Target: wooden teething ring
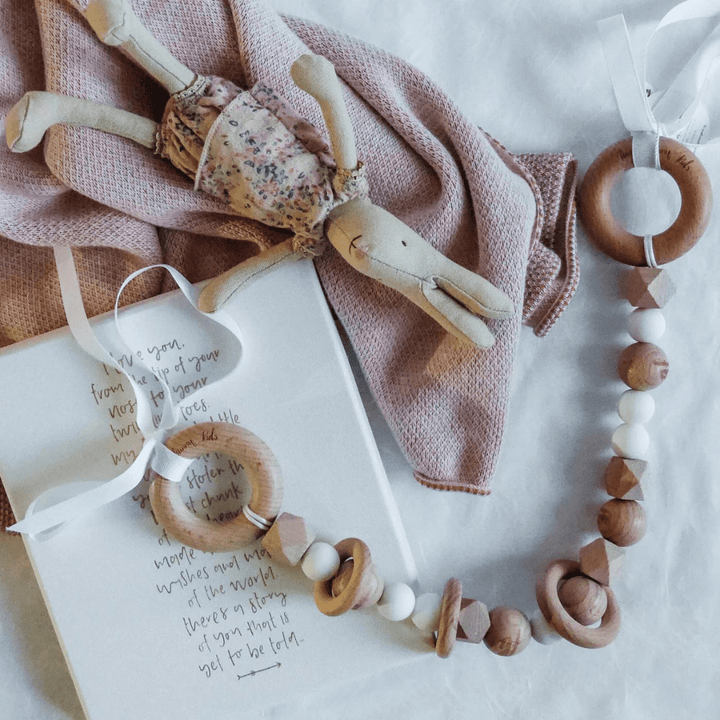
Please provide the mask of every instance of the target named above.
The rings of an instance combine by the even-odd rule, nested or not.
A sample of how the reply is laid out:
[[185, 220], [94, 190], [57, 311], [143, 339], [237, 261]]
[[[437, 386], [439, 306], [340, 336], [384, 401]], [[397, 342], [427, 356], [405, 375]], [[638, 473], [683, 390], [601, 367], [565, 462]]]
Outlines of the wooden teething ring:
[[316, 582], [314, 588], [315, 601], [318, 608], [323, 614], [330, 616], [338, 616], [354, 608], [362, 598], [364, 594], [364, 585], [372, 579], [373, 567], [369, 548], [364, 542], [356, 538], [347, 538], [336, 544], [335, 549], [339, 555], [341, 564], [351, 557], [353, 561], [353, 570], [351, 576], [342, 592], [335, 597], [332, 593], [332, 579]]
[[602, 618], [600, 626], [595, 628], [583, 626], [571, 617], [559, 600], [558, 589], [561, 582], [581, 573], [579, 562], [567, 560], [557, 560], [550, 564], [544, 577], [539, 580], [536, 586], [536, 595], [539, 607], [545, 618], [563, 638], [579, 646], [587, 648], [600, 648], [606, 646], [616, 638], [620, 628], [620, 612], [618, 603], [610, 587], [604, 587], [607, 598], [607, 608]]
[[[644, 239], [625, 230], [611, 214], [611, 197], [613, 188], [622, 173], [634, 167], [632, 155], [632, 139], [628, 138], [609, 147], [598, 156], [587, 172], [579, 192], [579, 207], [581, 218], [589, 238], [601, 251], [616, 261], [630, 265], [643, 266], [647, 264], [644, 248]], [[673, 177], [680, 190], [682, 205], [677, 219], [667, 230], [653, 237], [653, 247], [656, 263], [661, 265], [676, 259], [692, 248], [704, 233], [709, 223], [712, 207], [712, 194], [710, 178], [697, 157], [677, 141], [667, 138], [660, 138], [660, 167]]]
[[457, 630], [462, 600], [462, 582], [456, 578], [451, 578], [446, 583], [442, 599], [440, 619], [435, 646], [436, 654], [442, 658], [448, 658], [452, 651], [457, 637]]
[[[279, 511], [283, 493], [283, 482], [276, 459], [266, 444], [250, 431], [229, 423], [209, 422], [192, 426], [174, 435], [164, 443], [170, 450], [185, 458], [196, 458], [208, 453], [218, 452], [226, 455], [242, 465], [253, 493], [247, 507], [268, 522], [273, 522]], [[149, 493], [152, 507], [157, 520], [171, 535], [184, 544], [208, 552], [222, 552], [246, 545], [260, 538], [267, 531], [255, 525], [242, 513], [227, 522], [215, 523], [197, 516], [188, 509], [181, 496], [180, 485], [155, 474]]]

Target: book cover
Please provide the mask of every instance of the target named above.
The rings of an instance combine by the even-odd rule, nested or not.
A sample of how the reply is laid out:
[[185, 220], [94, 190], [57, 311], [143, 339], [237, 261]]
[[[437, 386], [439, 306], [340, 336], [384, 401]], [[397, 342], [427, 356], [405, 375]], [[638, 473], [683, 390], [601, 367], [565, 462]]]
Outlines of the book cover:
[[[280, 565], [257, 543], [226, 554], [205, 553], [179, 544], [156, 523], [149, 505], [147, 478], [132, 493], [74, 522], [46, 541], [25, 538], [26, 547], [87, 716], [95, 719], [224, 717], [289, 701], [307, 686], [344, 681], [422, 656], [422, 641], [407, 624], [386, 622], [373, 607], [328, 618], [315, 608], [312, 584], [299, 569]], [[241, 328], [243, 345], [239, 368], [228, 378], [214, 382], [231, 362], [228, 331], [193, 311], [180, 293], [172, 293], [122, 310], [121, 324], [128, 343], [171, 388], [182, 413], [179, 428], [208, 420], [231, 422], [251, 430], [266, 442], [278, 459], [286, 486], [282, 510], [305, 517], [320, 539], [334, 544], [345, 537], [359, 537], [368, 544], [380, 575], [388, 581], [414, 582], [415, 570], [400, 519], [346, 358], [311, 263], [286, 264], [234, 297], [225, 308]], [[0, 417], [0, 472], [17, 517], [23, 517], [30, 503], [46, 489], [80, 480], [108, 480], [126, 469], [143, 446], [134, 417], [136, 400], [124, 376], [84, 354], [66, 328], [11, 347], [0, 353], [0, 380], [4, 402]], [[247, 495], [242, 469], [232, 459], [213, 454], [194, 461], [182, 486], [186, 504], [199, 516], [219, 522], [237, 513]], [[105, 316], [92, 323], [97, 334], [159, 409], [161, 401], [151, 379], [138, 369], [134, 354], [116, 348], [113, 319]]]

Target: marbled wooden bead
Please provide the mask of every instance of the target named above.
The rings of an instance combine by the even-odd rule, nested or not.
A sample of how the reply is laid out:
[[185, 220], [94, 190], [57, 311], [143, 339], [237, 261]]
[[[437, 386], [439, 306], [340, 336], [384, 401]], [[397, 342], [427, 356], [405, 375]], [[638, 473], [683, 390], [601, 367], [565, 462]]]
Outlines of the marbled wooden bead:
[[604, 477], [605, 486], [608, 494], [619, 499], [640, 501], [644, 499], [643, 487], [647, 474], [648, 464], [645, 460], [630, 459], [619, 457], [613, 457], [608, 464]]
[[650, 436], [642, 425], [625, 423], [619, 426], [612, 435], [611, 444], [613, 450], [619, 457], [634, 459], [644, 459], [648, 451], [650, 443]]
[[664, 317], [661, 310], [657, 308], [636, 308], [630, 315], [628, 321], [628, 331], [632, 338], [639, 342], [654, 342], [661, 338], [664, 333], [666, 325]]
[[485, 645], [493, 652], [502, 656], [510, 656], [520, 653], [528, 645], [531, 635], [531, 629], [529, 619], [519, 610], [508, 607], [497, 607], [489, 612], [490, 626], [484, 638]]
[[603, 538], [598, 538], [580, 549], [580, 569], [583, 574], [595, 580], [603, 586], [610, 586], [619, 573], [624, 562], [624, 550]]
[[563, 582], [559, 588], [558, 595], [561, 603], [571, 617], [582, 625], [588, 626], [600, 621], [607, 608], [607, 596], [603, 587], [595, 581], [588, 577], [578, 575]]
[[667, 271], [659, 268], [643, 267], [634, 267], [628, 273], [625, 282], [625, 296], [633, 306], [641, 308], [663, 308], [675, 293], [675, 287]]
[[625, 423], [636, 424], [642, 424], [647, 422], [653, 417], [655, 410], [655, 401], [650, 393], [634, 390], [627, 390], [622, 395], [618, 403], [617, 413]]
[[275, 561], [292, 566], [296, 566], [315, 538], [314, 534], [308, 527], [304, 518], [285, 512], [278, 516], [271, 528], [262, 538], [261, 543]]
[[391, 621], [401, 621], [411, 616], [415, 606], [415, 595], [412, 589], [407, 584], [400, 582], [394, 582], [386, 585], [384, 591], [377, 604], [378, 610], [382, 616]]
[[301, 566], [304, 573], [308, 578], [316, 582], [331, 579], [337, 572], [340, 565], [340, 558], [337, 551], [332, 545], [322, 542], [316, 542], [312, 544], [303, 557]]
[[442, 598], [437, 593], [424, 593], [416, 598], [415, 608], [411, 616], [411, 620], [419, 630], [425, 633], [431, 633], [436, 631], [439, 626]]
[[627, 348], [621, 353], [618, 364], [618, 370], [620, 377], [626, 385], [635, 390], [645, 391], [659, 386], [665, 379], [668, 373], [669, 365], [666, 355], [659, 347], [651, 343], [635, 343]]
[[617, 546], [624, 547], [636, 544], [646, 533], [646, 516], [643, 507], [638, 503], [632, 500], [626, 500], [612, 499], [605, 503], [599, 511], [597, 524], [602, 536]]

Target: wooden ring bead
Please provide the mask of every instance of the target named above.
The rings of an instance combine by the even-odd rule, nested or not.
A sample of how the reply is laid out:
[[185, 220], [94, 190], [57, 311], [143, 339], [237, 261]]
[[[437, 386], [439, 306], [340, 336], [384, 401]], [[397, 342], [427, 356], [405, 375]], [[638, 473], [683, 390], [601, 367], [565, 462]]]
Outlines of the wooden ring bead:
[[[644, 248], [644, 238], [628, 233], [612, 215], [611, 198], [613, 187], [624, 172], [634, 167], [632, 155], [632, 138], [627, 138], [605, 149], [595, 160], [585, 175], [579, 194], [579, 210], [587, 235], [599, 250], [618, 262], [636, 266], [647, 265]], [[676, 182], [680, 191], [682, 204], [678, 217], [668, 229], [653, 237], [653, 249], [657, 264], [662, 265], [678, 258], [691, 249], [703, 235], [709, 224], [712, 208], [712, 194], [710, 178], [698, 158], [679, 142], [668, 138], [660, 138], [660, 165]]]
[[[279, 512], [283, 494], [283, 483], [277, 460], [267, 445], [250, 431], [230, 423], [208, 422], [189, 427], [175, 434], [165, 442], [168, 449], [184, 458], [197, 458], [212, 452], [219, 452], [233, 459], [242, 466], [252, 491], [248, 506], [250, 510], [269, 522], [273, 521]], [[207, 552], [223, 552], [249, 544], [263, 536], [266, 531], [255, 525], [242, 513], [228, 521], [217, 523], [198, 517], [186, 505], [180, 493], [180, 483], [171, 481], [155, 473], [149, 492], [152, 508], [156, 518], [169, 534], [185, 545]]]
[[446, 583], [442, 599], [439, 625], [435, 647], [436, 654], [442, 658], [447, 658], [451, 653], [455, 643], [462, 599], [462, 582], [456, 578], [451, 578]]
[[375, 587], [376, 578], [369, 548], [363, 541], [356, 538], [347, 538], [336, 544], [335, 548], [340, 558], [341, 568], [346, 560], [352, 557], [352, 573], [339, 594], [333, 596], [333, 578], [315, 583], [314, 594], [316, 605], [323, 614], [330, 616], [338, 616], [352, 609], [367, 597], [369, 584]]
[[536, 586], [536, 595], [539, 607], [544, 617], [562, 637], [576, 645], [586, 648], [603, 648], [614, 640], [620, 629], [620, 611], [618, 603], [612, 590], [608, 587], [604, 588], [607, 599], [607, 608], [602, 617], [601, 626], [594, 628], [584, 626], [572, 618], [560, 601], [558, 594], [559, 585], [564, 581], [581, 574], [579, 562], [567, 560], [557, 560], [550, 564], [544, 577], [539, 580]]
[[[374, 565], [372, 565], [370, 577], [362, 585], [358, 594], [358, 598], [351, 609], [356, 610], [376, 604], [379, 600], [383, 593], [384, 587], [384, 581], [380, 577]], [[331, 590], [334, 597], [339, 596], [346, 588], [353, 574], [354, 566], [353, 558], [349, 558], [343, 562], [337, 574], [331, 580]]]

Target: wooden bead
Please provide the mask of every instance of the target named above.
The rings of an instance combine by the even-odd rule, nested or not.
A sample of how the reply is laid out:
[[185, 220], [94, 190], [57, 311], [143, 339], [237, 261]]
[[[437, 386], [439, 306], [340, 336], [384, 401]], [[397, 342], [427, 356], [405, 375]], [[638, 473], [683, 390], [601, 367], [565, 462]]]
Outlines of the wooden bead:
[[607, 596], [603, 587], [595, 581], [587, 577], [580, 575], [571, 578], [563, 582], [559, 589], [558, 594], [561, 603], [571, 617], [582, 625], [588, 626], [600, 621], [607, 608]]
[[484, 603], [470, 598], [462, 598], [461, 603], [458, 620], [456, 639], [460, 641], [478, 644], [483, 640], [490, 626], [490, 619], [487, 607]]
[[391, 621], [402, 621], [409, 617], [413, 612], [415, 605], [415, 596], [413, 591], [407, 584], [400, 582], [394, 582], [385, 586], [385, 589], [377, 605], [379, 611], [382, 616]]
[[285, 512], [278, 516], [274, 524], [261, 540], [261, 544], [268, 552], [274, 561], [291, 566], [297, 565], [314, 540], [316, 535], [308, 528], [304, 518]]
[[536, 596], [540, 610], [546, 619], [563, 638], [584, 648], [599, 648], [604, 647], [614, 640], [619, 631], [621, 623], [619, 605], [612, 590], [606, 587], [607, 608], [599, 626], [593, 628], [582, 625], [571, 617], [560, 601], [558, 594], [558, 589], [564, 580], [568, 580], [580, 573], [580, 563], [568, 560], [558, 560], [551, 562], [544, 576], [539, 579], [536, 585]]
[[340, 615], [365, 603], [369, 595], [376, 592], [377, 577], [371, 558], [370, 550], [364, 542], [356, 538], [346, 538], [335, 545], [335, 550], [339, 558], [339, 565], [352, 557], [352, 572], [338, 595], [333, 595], [333, 581], [329, 579], [316, 582], [314, 588], [314, 594], [316, 606], [323, 614], [334, 617]]
[[675, 293], [675, 286], [667, 271], [659, 268], [641, 267], [635, 267], [626, 275], [624, 293], [628, 301], [637, 308], [648, 309], [663, 308]]
[[646, 516], [643, 507], [638, 503], [632, 500], [611, 499], [602, 506], [598, 515], [598, 527], [602, 536], [617, 546], [624, 547], [636, 544], [646, 533]]
[[637, 460], [618, 457], [613, 457], [607, 467], [604, 478], [605, 487], [608, 494], [618, 499], [642, 501], [644, 499], [643, 486], [647, 474], [648, 464], [645, 460]]
[[456, 638], [458, 621], [462, 598], [462, 584], [457, 578], [451, 578], [446, 584], [443, 595], [439, 625], [435, 647], [436, 653], [440, 658], [447, 658], [452, 653]]
[[651, 343], [634, 343], [621, 353], [618, 363], [618, 370], [620, 377], [626, 385], [635, 390], [645, 391], [659, 386], [666, 379], [669, 369], [668, 359], [662, 349]]
[[616, 579], [624, 562], [624, 551], [604, 538], [598, 538], [582, 548], [579, 553], [580, 559], [580, 569], [583, 574], [595, 580], [602, 585], [607, 587]]
[[485, 645], [493, 652], [501, 656], [510, 656], [518, 654], [527, 647], [531, 637], [531, 629], [529, 619], [519, 610], [513, 608], [500, 606], [493, 609], [489, 612], [490, 626], [484, 638]]
[[[376, 604], [382, 595], [384, 590], [384, 583], [373, 564], [370, 574], [363, 583], [357, 602], [350, 608], [354, 610]], [[332, 579], [331, 590], [334, 597], [340, 596], [345, 591], [354, 571], [354, 562], [351, 557], [343, 562], [338, 573]]]

